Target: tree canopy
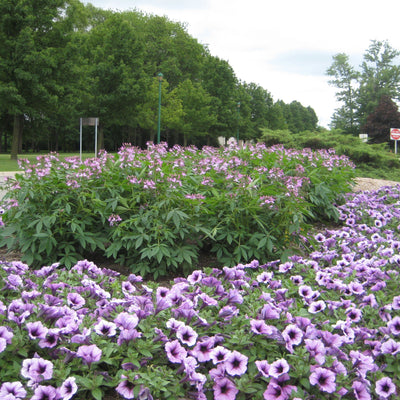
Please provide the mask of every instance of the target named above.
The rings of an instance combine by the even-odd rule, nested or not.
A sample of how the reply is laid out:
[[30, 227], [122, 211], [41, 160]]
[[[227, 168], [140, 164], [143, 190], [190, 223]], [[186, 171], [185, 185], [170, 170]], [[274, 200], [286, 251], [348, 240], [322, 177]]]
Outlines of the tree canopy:
[[[217, 144], [217, 136], [230, 137], [240, 133], [240, 139], [258, 139], [264, 127], [279, 129], [288, 128], [296, 132], [306, 129], [316, 129], [318, 122], [314, 110], [295, 101], [289, 105], [281, 101], [275, 102], [267, 90], [254, 83], [240, 82], [228, 62], [210, 54], [208, 48], [189, 35], [184, 24], [170, 21], [167, 17], [145, 14], [137, 10], [121, 12], [99, 9], [90, 4], [85, 5], [77, 0], [3, 0], [0, 4], [0, 136], [0, 151], [10, 151], [14, 159], [20, 151], [37, 150], [71, 151], [79, 149], [79, 117], [98, 117], [100, 122], [99, 147], [114, 151], [127, 142], [143, 147], [148, 140], [155, 141], [159, 100], [161, 100], [161, 139], [171, 144]], [[157, 76], [161, 71], [164, 77], [161, 83], [161, 99], [159, 99], [159, 83]], [[84, 138], [90, 138], [89, 128], [84, 129]], [[87, 139], [88, 145], [92, 150], [93, 139]]]
[[[400, 52], [392, 48], [387, 41], [382, 41], [372, 40], [370, 45], [364, 54], [362, 62], [358, 70], [351, 66], [349, 60], [349, 56], [343, 53], [337, 54], [333, 57], [333, 62], [327, 71], [327, 75], [331, 77], [329, 83], [337, 88], [336, 98], [343, 105], [335, 111], [332, 120], [332, 127], [341, 129], [347, 133], [356, 134], [360, 132], [360, 128], [364, 126], [369, 116], [376, 111], [379, 104], [378, 110], [383, 111], [382, 107], [389, 104], [388, 99], [393, 101], [400, 100], [400, 66], [396, 64], [396, 60], [399, 56]], [[385, 113], [391, 111], [386, 109]], [[381, 104], [381, 99], [385, 99]], [[386, 135], [388, 138], [388, 131]]]

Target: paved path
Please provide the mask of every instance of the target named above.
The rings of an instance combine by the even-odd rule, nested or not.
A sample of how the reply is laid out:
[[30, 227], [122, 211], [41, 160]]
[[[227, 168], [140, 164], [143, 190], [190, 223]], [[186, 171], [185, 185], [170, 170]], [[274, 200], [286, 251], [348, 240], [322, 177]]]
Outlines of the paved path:
[[6, 193], [5, 189], [4, 191], [3, 188], [3, 184], [6, 178], [9, 177], [14, 177], [17, 172], [18, 171], [14, 171], [10, 172], [0, 172], [0, 201]]

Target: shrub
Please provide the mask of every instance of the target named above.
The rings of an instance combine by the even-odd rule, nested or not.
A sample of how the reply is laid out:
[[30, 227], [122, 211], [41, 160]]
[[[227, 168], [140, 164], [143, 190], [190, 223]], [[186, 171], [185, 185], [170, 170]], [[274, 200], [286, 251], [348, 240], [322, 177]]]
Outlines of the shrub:
[[268, 145], [283, 145], [287, 147], [299, 149], [306, 148], [310, 148], [314, 150], [321, 149], [329, 149], [334, 148], [337, 155], [346, 155], [357, 167], [356, 172], [358, 176], [367, 176], [373, 178], [381, 178], [386, 179], [399, 180], [397, 169], [400, 168], [400, 161], [398, 157], [390, 151], [387, 144], [370, 144], [362, 142], [359, 138], [351, 135], [339, 133], [341, 131], [334, 131], [311, 132], [307, 131], [294, 134], [289, 131], [274, 131], [265, 129], [261, 138], [262, 142], [270, 143]]

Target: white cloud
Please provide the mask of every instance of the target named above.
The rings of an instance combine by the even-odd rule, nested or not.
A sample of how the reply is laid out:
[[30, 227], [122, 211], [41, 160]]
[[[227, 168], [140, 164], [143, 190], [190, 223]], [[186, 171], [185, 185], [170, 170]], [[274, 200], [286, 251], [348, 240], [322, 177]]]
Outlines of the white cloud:
[[327, 126], [337, 104], [334, 97], [335, 91], [328, 84], [324, 73], [331, 63], [333, 55], [343, 52], [350, 56], [350, 61], [354, 61], [357, 68], [361, 60], [361, 56], [369, 46], [371, 40], [388, 40], [392, 47], [400, 50], [400, 36], [398, 32], [398, 17], [400, 9], [400, 2], [396, 0], [337, 0], [330, 2], [319, 0], [246, 0], [132, 0], [92, 0], [91, 3], [98, 7], [120, 10], [137, 9], [149, 13], [168, 16], [171, 20], [187, 24], [188, 32], [201, 43], [207, 45], [212, 54], [228, 61], [240, 80], [259, 84], [271, 93], [275, 100], [281, 99], [287, 102], [298, 100], [305, 106], [311, 106], [316, 112], [322, 126]]

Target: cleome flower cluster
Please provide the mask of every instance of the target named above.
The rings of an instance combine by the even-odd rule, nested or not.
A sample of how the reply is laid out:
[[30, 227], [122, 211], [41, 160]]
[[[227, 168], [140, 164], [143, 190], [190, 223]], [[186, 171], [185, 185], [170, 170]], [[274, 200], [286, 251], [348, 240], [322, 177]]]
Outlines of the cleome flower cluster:
[[292, 256], [285, 262], [278, 260], [262, 264], [257, 261], [219, 269], [197, 270], [164, 286], [149, 282], [136, 275], [123, 276], [114, 271], [100, 268], [88, 260], [79, 261], [69, 271], [56, 263], [34, 271], [22, 262], [1, 262], [0, 267], [1, 281], [0, 318], [0, 399], [62, 399], [105, 398], [116, 391], [124, 399], [214, 399], [218, 400], [263, 399], [269, 400], [330, 399], [382, 400], [398, 398], [400, 391], [400, 294], [398, 288], [400, 260], [400, 187], [346, 195], [346, 201], [339, 209], [342, 227], [317, 233], [307, 239], [313, 250], [306, 256]]
[[351, 181], [354, 176], [354, 165], [347, 157], [335, 155], [334, 150], [286, 149], [282, 146], [267, 147], [263, 144], [250, 144], [242, 148], [234, 146], [223, 148], [168, 147], [165, 143], [154, 145], [149, 143], [146, 150], [124, 144], [117, 154], [100, 153], [99, 157], [81, 161], [77, 158], [67, 158], [62, 161], [54, 154], [39, 157], [38, 162], [20, 161], [23, 173], [6, 182], [7, 194], [4, 203], [5, 212], [2, 218], [6, 227], [0, 234], [0, 245], [21, 251], [24, 262], [35, 268], [59, 262], [68, 269], [81, 259], [90, 259], [95, 252], [129, 267], [133, 273], [143, 276], [186, 275], [194, 269], [202, 251], [209, 251], [222, 265], [233, 266], [256, 259], [267, 260], [280, 258], [287, 248], [298, 244], [299, 233], [308, 230], [308, 221], [334, 217], [338, 215], [333, 203], [351, 189]]

